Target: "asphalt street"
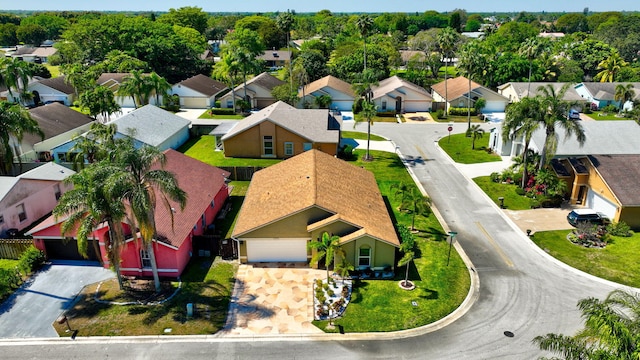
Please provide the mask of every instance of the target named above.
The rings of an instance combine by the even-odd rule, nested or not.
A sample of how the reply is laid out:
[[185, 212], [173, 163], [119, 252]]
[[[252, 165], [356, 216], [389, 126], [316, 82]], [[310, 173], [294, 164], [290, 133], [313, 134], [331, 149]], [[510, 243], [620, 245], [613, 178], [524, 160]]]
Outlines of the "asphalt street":
[[[576, 305], [578, 300], [588, 297], [603, 297], [612, 290], [621, 286], [572, 269], [549, 256], [531, 242], [469, 178], [465, 177], [436, 145], [436, 141], [447, 134], [446, 124], [401, 124], [379, 123], [371, 129], [374, 133], [391, 138], [408, 161], [409, 167], [432, 199], [449, 229], [459, 233], [456, 238], [473, 265], [470, 271], [479, 277], [479, 292], [476, 300], [466, 313], [446, 326], [417, 336], [385, 334], [319, 336], [308, 338], [294, 336], [271, 338], [256, 337], [224, 339], [214, 335], [209, 337], [83, 338], [75, 340], [0, 341], [0, 350], [5, 358], [15, 359], [38, 358], [44, 354], [51, 359], [99, 358], [172, 359], [182, 358], [197, 359], [213, 358], [226, 359], [428, 359], [533, 359], [546, 355], [531, 342], [535, 336], [550, 333], [572, 334], [583, 326]], [[464, 132], [467, 124], [454, 124], [454, 132]], [[488, 131], [491, 124], [484, 124]]]

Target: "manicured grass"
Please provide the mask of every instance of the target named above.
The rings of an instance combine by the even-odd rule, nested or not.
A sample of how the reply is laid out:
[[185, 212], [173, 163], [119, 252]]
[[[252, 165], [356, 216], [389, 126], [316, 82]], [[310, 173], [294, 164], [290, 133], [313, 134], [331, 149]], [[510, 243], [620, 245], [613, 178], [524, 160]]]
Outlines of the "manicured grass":
[[553, 231], [537, 232], [531, 237], [533, 241], [552, 256], [573, 267], [598, 277], [633, 287], [640, 287], [640, 234], [635, 234], [631, 237], [613, 237], [604, 249], [587, 248], [571, 243], [566, 237], [570, 230]]
[[[118, 305], [102, 304], [95, 301], [93, 297], [98, 284], [86, 286], [80, 296], [80, 300], [67, 313], [72, 329], [78, 330], [78, 336], [118, 336], [208, 334], [216, 333], [224, 326], [232, 289], [235, 281], [234, 277], [237, 267], [235, 263], [223, 261], [218, 258], [212, 262], [210, 258], [193, 260], [183, 274], [182, 281], [182, 288], [173, 299], [161, 305]], [[124, 300], [115, 280], [104, 282], [99, 291], [101, 299], [115, 299]], [[72, 334], [65, 331], [68, 325], [61, 325], [56, 322], [54, 326], [61, 337], [69, 336]], [[186, 307], [187, 303], [192, 303], [195, 309], [193, 318], [187, 318]], [[171, 329], [171, 333], [165, 333], [165, 329]]]
[[588, 116], [595, 120], [602, 121], [610, 121], [629, 120], [633, 120], [631, 119], [633, 118], [620, 116], [617, 112], [610, 112], [606, 113], [601, 111], [594, 111], [593, 113], [586, 115]]
[[18, 260], [6, 259], [0, 259], [0, 269], [5, 269], [9, 270], [14, 269], [16, 268], [19, 262]]
[[[333, 322], [342, 326], [344, 332], [392, 331], [411, 328], [428, 324], [438, 320], [450, 313], [459, 306], [467, 295], [470, 285], [470, 280], [467, 268], [457, 253], [452, 253], [450, 265], [446, 266], [448, 247], [445, 232], [432, 213], [428, 218], [416, 216], [415, 226], [418, 232], [414, 235], [419, 248], [415, 261], [410, 267], [409, 279], [416, 283], [416, 289], [408, 291], [399, 288], [398, 281], [403, 280], [405, 275], [405, 267], [396, 269], [396, 277], [392, 280], [363, 280], [356, 284], [351, 301], [343, 317]], [[397, 156], [390, 152], [370, 151], [374, 158], [370, 163], [360, 160], [365, 153], [361, 150], [354, 152], [359, 159], [352, 162], [374, 172], [382, 194], [392, 213], [392, 219], [401, 226], [410, 226], [412, 214], [398, 210], [399, 199], [393, 196], [392, 184], [401, 182], [415, 186], [411, 178]], [[326, 331], [327, 321], [314, 321], [319, 328]], [[412, 301], [416, 302], [418, 306], [412, 306]]]
[[504, 200], [504, 208], [511, 210], [525, 210], [530, 209], [534, 200], [523, 195], [519, 195], [515, 192], [519, 185], [513, 184], [504, 184], [491, 181], [490, 176], [483, 176], [472, 179], [497, 205], [500, 205], [498, 198], [503, 196]]
[[221, 220], [216, 220], [215, 227], [225, 238], [230, 238], [237, 218], [237, 215], [243, 202], [250, 182], [248, 181], [233, 181], [229, 183], [233, 188], [228, 200], [231, 204], [231, 209], [225, 218]]
[[[342, 138], [348, 138], [360, 140], [366, 140], [367, 138], [367, 133], [352, 131], [342, 131], [341, 134]], [[370, 140], [375, 141], [385, 141], [388, 140], [380, 136], [371, 133]]]
[[210, 119], [231, 120], [239, 120], [244, 118], [244, 116], [240, 114], [228, 115], [218, 115], [212, 114], [207, 110], [206, 110], [197, 118], [202, 119]]
[[[448, 115], [447, 118], [443, 119], [438, 119], [436, 112], [430, 112], [431, 116], [436, 122], [445, 123], [451, 122], [458, 123], [467, 123], [468, 119], [466, 115], [462, 116], [454, 115]], [[484, 121], [480, 119], [477, 115], [471, 115], [471, 122], [474, 123], [484, 123]]]
[[475, 149], [472, 149], [472, 139], [463, 133], [444, 136], [438, 143], [441, 148], [456, 162], [465, 164], [480, 163], [484, 162], [501, 161], [500, 156], [492, 153], [488, 153], [486, 149], [487, 148], [489, 135], [485, 133], [482, 138], [476, 139], [475, 144]]
[[52, 79], [61, 75], [59, 66], [55, 66], [47, 64], [43, 64], [49, 71], [51, 74]]
[[215, 136], [203, 135], [198, 138], [192, 138], [177, 150], [189, 156], [211, 165], [218, 166], [250, 166], [265, 167], [279, 162], [282, 160], [274, 159], [255, 159], [233, 158], [225, 158], [223, 152], [215, 150]]

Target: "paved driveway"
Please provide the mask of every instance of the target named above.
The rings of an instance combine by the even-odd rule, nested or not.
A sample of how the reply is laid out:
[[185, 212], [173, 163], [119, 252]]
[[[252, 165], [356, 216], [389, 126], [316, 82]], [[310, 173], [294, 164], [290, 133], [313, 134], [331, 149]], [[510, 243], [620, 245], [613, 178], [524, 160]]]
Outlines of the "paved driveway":
[[73, 303], [75, 297], [85, 285], [113, 277], [115, 273], [99, 266], [97, 262], [73, 261], [56, 263], [46, 266], [0, 306], [0, 338], [51, 337], [59, 337], [51, 324], [59, 317], [61, 313]]

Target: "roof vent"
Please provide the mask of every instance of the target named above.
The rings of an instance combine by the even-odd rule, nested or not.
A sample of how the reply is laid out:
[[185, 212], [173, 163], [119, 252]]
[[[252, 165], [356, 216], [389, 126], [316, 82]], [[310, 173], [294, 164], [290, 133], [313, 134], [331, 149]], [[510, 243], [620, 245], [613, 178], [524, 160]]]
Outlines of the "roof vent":
[[277, 52], [273, 52], [273, 57], [278, 58], [279, 56], [279, 55]]

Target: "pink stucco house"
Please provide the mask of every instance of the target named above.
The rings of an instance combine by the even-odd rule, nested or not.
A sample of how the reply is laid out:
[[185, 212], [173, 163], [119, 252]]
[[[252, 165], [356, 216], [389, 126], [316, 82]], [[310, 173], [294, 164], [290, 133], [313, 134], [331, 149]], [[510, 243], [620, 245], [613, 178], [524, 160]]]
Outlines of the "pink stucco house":
[[[193, 255], [193, 236], [203, 235], [208, 225], [212, 224], [225, 202], [229, 194], [229, 188], [225, 180], [229, 176], [228, 172], [196, 160], [169, 148], [164, 152], [166, 159], [164, 169], [175, 174], [179, 185], [188, 195], [186, 208], [182, 211], [177, 204], [171, 202], [171, 210], [160, 200], [156, 207], [156, 218], [157, 238], [153, 241], [159, 273], [161, 277], [179, 277]], [[64, 218], [56, 221], [53, 217], [49, 217], [30, 231], [36, 247], [46, 252], [48, 258], [78, 258], [76, 242], [69, 239], [64, 242], [59, 229]], [[121, 271], [124, 276], [152, 276], [148, 255], [137, 236], [133, 236], [132, 232], [127, 223], [123, 225], [127, 240], [121, 252]], [[93, 237], [95, 244], [89, 244], [89, 257], [95, 259], [100, 259], [106, 268], [111, 267], [105, 249], [105, 240], [108, 240], [109, 230], [106, 224], [94, 230]], [[172, 224], [170, 212], [173, 212], [173, 226]]]

